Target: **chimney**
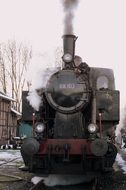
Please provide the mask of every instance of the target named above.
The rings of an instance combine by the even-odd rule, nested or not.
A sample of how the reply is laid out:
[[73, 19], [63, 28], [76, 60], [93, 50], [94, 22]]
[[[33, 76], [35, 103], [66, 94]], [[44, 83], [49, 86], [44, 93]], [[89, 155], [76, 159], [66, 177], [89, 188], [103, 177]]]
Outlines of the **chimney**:
[[63, 56], [63, 60], [68, 66], [68, 63], [72, 63], [74, 59], [75, 53], [75, 42], [77, 38], [76, 36], [71, 34], [72, 35], [63, 35], [62, 39], [63, 37], [63, 53], [64, 51]]

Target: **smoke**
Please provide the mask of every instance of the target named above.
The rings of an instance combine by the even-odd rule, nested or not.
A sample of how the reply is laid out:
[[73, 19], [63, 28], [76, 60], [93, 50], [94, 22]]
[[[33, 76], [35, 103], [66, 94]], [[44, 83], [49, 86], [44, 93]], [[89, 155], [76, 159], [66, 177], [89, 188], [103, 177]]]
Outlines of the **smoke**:
[[64, 185], [73, 185], [82, 183], [86, 182], [90, 182], [93, 178], [95, 176], [91, 175], [56, 175], [52, 174], [47, 177], [34, 177], [31, 179], [32, 183], [36, 184], [41, 180], [43, 180], [43, 183], [47, 186], [51, 186], [49, 187], [53, 186], [60, 185], [66, 186]]
[[65, 15], [64, 16], [64, 34], [73, 34], [74, 30], [73, 32], [74, 29], [73, 26], [73, 21], [75, 14], [74, 16], [74, 12], [77, 7], [79, 3], [79, 0], [62, 0], [63, 7]]
[[37, 73], [36, 71], [36, 76], [35, 76], [33, 81], [32, 82], [32, 87], [31, 85], [30, 90], [28, 94], [27, 99], [32, 107], [37, 111], [39, 110], [40, 104], [41, 106], [43, 102], [42, 101], [42, 97], [38, 95], [37, 91], [36, 90], [42, 89], [44, 92], [44, 90], [49, 79], [51, 75], [57, 71], [57, 68], [48, 68], [46, 69], [40, 69]]
[[27, 99], [28, 100], [30, 105], [37, 111], [38, 111], [42, 100], [41, 99], [41, 98], [34, 89], [32, 92], [31, 90], [28, 94]]

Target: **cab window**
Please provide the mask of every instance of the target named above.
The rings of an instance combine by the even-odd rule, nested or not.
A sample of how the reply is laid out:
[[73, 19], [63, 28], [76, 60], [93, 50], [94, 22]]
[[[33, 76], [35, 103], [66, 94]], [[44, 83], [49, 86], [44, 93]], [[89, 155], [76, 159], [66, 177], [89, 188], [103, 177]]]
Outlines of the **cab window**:
[[98, 90], [103, 89], [107, 89], [109, 85], [108, 86], [109, 83], [108, 78], [105, 76], [101, 76], [97, 78], [97, 88]]

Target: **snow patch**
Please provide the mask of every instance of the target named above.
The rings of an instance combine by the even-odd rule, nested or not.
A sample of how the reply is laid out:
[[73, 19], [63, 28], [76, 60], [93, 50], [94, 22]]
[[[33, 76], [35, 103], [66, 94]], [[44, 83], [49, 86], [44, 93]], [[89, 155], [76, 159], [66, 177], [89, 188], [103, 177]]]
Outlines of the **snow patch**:
[[18, 163], [16, 162], [23, 162], [22, 157], [19, 150], [14, 150], [16, 151], [12, 150], [3, 150], [5, 151], [1, 150], [0, 151], [0, 165], [5, 164], [8, 162], [9, 162], [9, 166], [11, 161], [13, 162], [10, 164], [14, 165]]

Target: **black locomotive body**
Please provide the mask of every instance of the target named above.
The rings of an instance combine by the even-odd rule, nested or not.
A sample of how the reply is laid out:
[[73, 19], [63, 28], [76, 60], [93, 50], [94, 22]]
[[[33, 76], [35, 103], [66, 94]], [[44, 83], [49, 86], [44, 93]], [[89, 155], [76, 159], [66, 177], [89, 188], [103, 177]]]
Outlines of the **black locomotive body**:
[[45, 89], [36, 90], [42, 99], [42, 104], [38, 112], [36, 112], [35, 125], [33, 130], [34, 134], [33, 138], [26, 139], [22, 146], [21, 151], [24, 161], [29, 170], [35, 172], [40, 172], [43, 174], [59, 173], [57, 174], [83, 174], [87, 172], [110, 171], [115, 160], [117, 150], [114, 143], [115, 141], [115, 128], [119, 121], [119, 91], [115, 90], [114, 77], [112, 69], [102, 68], [96, 68], [90, 67], [85, 63], [76, 64], [74, 53], [76, 37], [73, 35], [63, 35], [64, 45], [64, 53], [63, 57], [64, 65], [63, 69], [53, 74], [48, 81]]

